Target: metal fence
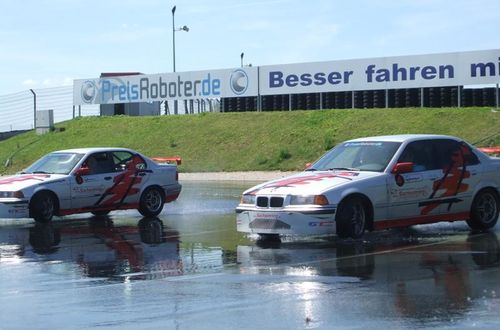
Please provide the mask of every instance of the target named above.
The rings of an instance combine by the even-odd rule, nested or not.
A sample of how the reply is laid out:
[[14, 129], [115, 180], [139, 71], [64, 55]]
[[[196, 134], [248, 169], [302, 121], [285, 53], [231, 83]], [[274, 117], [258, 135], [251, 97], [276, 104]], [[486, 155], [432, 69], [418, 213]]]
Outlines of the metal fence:
[[35, 123], [35, 113], [36, 111], [53, 109], [54, 113], [54, 120], [56, 123], [72, 119], [79, 115], [86, 116], [99, 115], [99, 105], [92, 105], [74, 108], [73, 105], [73, 86], [62, 86], [53, 88], [29, 90], [11, 94], [0, 96], [0, 132], [5, 132], [34, 129]]
[[[0, 95], [0, 133], [18, 131], [29, 130], [35, 128], [35, 121], [36, 111], [47, 110], [53, 109], [54, 119], [55, 123], [73, 119], [80, 116], [100, 116], [100, 105], [95, 105], [73, 106], [73, 86], [62, 86], [53, 88], [28, 90], [17, 93], [5, 95]], [[162, 102], [161, 107], [160, 115], [181, 114], [190, 114], [204, 112], [216, 112], [220, 111], [220, 99], [195, 100], [179, 101], [176, 108], [173, 101]]]
[[[442, 107], [499, 106], [500, 93], [497, 85], [496, 89], [489, 87], [473, 89], [458, 87], [444, 87], [396, 90], [341, 92], [299, 94], [291, 95], [273, 95], [261, 97], [262, 111], [279, 110], [316, 109], [370, 108], [385, 107]], [[29, 90], [11, 94], [0, 96], [0, 133], [27, 130], [35, 128], [36, 111], [53, 109], [55, 123], [73, 119], [80, 116], [100, 116], [100, 105], [93, 105], [73, 106], [73, 85], [52, 88]], [[179, 100], [176, 107], [174, 101], [162, 102], [161, 106], [160, 115], [190, 114], [204, 112], [211, 112], [256, 111], [259, 100], [255, 97], [237, 97], [233, 98], [194, 100]]]

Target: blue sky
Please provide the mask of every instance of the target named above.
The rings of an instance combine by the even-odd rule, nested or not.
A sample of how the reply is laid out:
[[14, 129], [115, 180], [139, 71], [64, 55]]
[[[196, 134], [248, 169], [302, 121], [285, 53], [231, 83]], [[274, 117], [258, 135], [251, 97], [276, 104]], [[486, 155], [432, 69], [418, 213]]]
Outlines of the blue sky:
[[262, 65], [449, 52], [500, 48], [499, 26], [500, 18], [500, 0], [327, 0], [250, 0], [246, 1], [226, 0], [23, 0], [0, 0], [0, 95], [17, 92], [31, 88], [45, 88], [71, 84], [73, 79], [98, 77], [101, 72], [116, 72], [139, 71], [145, 73], [172, 72], [172, 6], [177, 5], [176, 26], [188, 25], [190, 32], [176, 32], [176, 71], [188, 71], [239, 67], [241, 51], [245, 53], [244, 64]]

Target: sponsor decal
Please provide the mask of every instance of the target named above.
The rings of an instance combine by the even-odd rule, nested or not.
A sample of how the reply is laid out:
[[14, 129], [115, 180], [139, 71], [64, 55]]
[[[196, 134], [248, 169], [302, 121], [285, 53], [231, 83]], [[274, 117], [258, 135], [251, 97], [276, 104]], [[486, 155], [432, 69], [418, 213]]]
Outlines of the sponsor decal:
[[28, 210], [27, 206], [23, 206], [19, 207], [20, 206], [15, 206], [11, 208], [8, 211], [9, 214], [23, 214], [27, 213]]
[[382, 146], [382, 142], [349, 142], [344, 144], [344, 147], [353, 147], [370, 146]]
[[413, 174], [411, 175], [405, 175], [404, 178], [405, 182], [408, 183], [413, 183], [423, 181], [423, 176], [421, 174], [417, 175], [413, 175]]
[[[470, 177], [470, 173], [466, 168], [466, 157], [469, 156], [470, 150], [463, 145], [457, 144], [457, 148], [451, 155], [450, 163], [443, 170], [443, 177], [433, 182], [433, 190], [427, 201], [420, 202], [418, 207], [423, 207], [421, 211], [421, 215], [426, 215], [442, 204], [448, 204], [448, 212], [454, 203], [460, 202], [463, 200], [456, 198], [446, 198], [455, 196], [459, 193], [466, 192], [470, 188], [468, 184], [463, 183], [463, 180]], [[444, 191], [441, 195], [437, 196], [438, 192], [444, 190]]]
[[309, 226], [312, 227], [330, 227], [334, 225], [336, 223], [332, 221], [315, 221], [313, 222], [309, 222]]
[[142, 182], [142, 178], [138, 177], [139, 170], [137, 169], [137, 165], [143, 163], [143, 161], [140, 157], [136, 155], [128, 163], [125, 172], [118, 175], [113, 178], [114, 185], [107, 190], [95, 204], [94, 206], [109, 206], [113, 205], [117, 203], [119, 204], [123, 203], [124, 199], [128, 196], [137, 194], [141, 189], [137, 186]]
[[89, 80], [87, 80], [82, 84], [81, 91], [81, 97], [84, 103], [91, 104], [94, 102], [98, 93], [98, 89], [96, 85], [93, 81]]
[[73, 192], [79, 194], [90, 194], [88, 193], [102, 194], [104, 190], [104, 187], [79, 187], [77, 186], [73, 188]]
[[[102, 78], [98, 80], [89, 80], [84, 82], [81, 88], [81, 97], [84, 103], [88, 104], [101, 103], [99, 104], [147, 101], [159, 101], [165, 99], [205, 97], [217, 97], [221, 95], [221, 80], [215, 77], [212, 73], [208, 73], [200, 79], [184, 79], [183, 76], [177, 74], [171, 75], [143, 75], [131, 78], [114, 77], [112, 78]], [[233, 90], [238, 95], [244, 93], [248, 85], [248, 79], [242, 79], [247, 75], [240, 72], [235, 74]]]
[[258, 213], [255, 215], [255, 219], [273, 219], [279, 219], [279, 215], [278, 214], [270, 213]]
[[426, 198], [427, 195], [428, 197], [428, 190], [424, 188], [419, 188], [415, 189], [392, 189], [391, 192], [391, 197], [395, 200], [402, 200], [409, 199], [422, 198], [420, 199]]
[[233, 93], [237, 95], [241, 95], [244, 94], [248, 87], [249, 83], [249, 79], [247, 74], [244, 70], [240, 69], [236, 69], [231, 75], [230, 78], [230, 86]]

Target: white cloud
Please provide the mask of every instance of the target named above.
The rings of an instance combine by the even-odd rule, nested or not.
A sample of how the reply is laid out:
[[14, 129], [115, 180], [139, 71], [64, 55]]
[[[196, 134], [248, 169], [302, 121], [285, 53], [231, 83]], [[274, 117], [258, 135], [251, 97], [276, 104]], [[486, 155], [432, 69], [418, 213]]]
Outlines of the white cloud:
[[38, 85], [38, 82], [36, 80], [32, 79], [27, 79], [23, 81], [22, 80], [22, 85], [26, 87], [27, 88], [32, 88]]

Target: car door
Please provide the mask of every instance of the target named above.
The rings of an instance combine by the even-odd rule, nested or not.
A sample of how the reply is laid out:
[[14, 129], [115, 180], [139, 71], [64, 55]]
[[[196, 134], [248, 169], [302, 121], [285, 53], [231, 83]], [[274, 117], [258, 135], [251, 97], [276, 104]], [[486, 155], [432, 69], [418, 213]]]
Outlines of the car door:
[[431, 198], [441, 205], [441, 213], [448, 214], [465, 213], [469, 212], [473, 196], [474, 188], [480, 179], [481, 167], [480, 161], [468, 145], [464, 142], [451, 139], [439, 139], [434, 142], [435, 149], [438, 156], [438, 166], [442, 171], [442, 176], [434, 183], [433, 192]]
[[143, 158], [138, 154], [119, 150], [121, 151], [114, 151], [110, 153], [115, 164], [114, 166], [117, 170], [116, 174], [113, 178], [113, 184], [106, 192], [106, 196], [99, 201], [101, 206], [120, 205], [127, 205], [131, 207], [137, 207], [140, 199], [140, 194], [150, 175], [150, 170], [147, 169], [147, 164]]
[[88, 168], [88, 174], [83, 175], [72, 184], [71, 193], [71, 204], [73, 209], [81, 209], [94, 208], [99, 204], [99, 200], [105, 195], [106, 191], [113, 186], [113, 179], [117, 170], [111, 154], [108, 152], [98, 152], [88, 155], [82, 164], [82, 167]]
[[398, 163], [413, 163], [413, 169], [411, 172], [391, 175], [388, 180], [389, 198], [389, 209], [388, 213], [390, 219], [410, 219], [416, 221], [426, 216], [440, 214], [441, 210], [439, 204], [434, 204], [432, 200], [435, 181], [442, 177], [442, 169], [439, 168], [438, 161], [434, 148], [433, 140], [422, 140], [408, 143], [398, 159]]
[[115, 209], [126, 204], [138, 204], [139, 202], [141, 187], [147, 178], [148, 172], [146, 168], [147, 164], [139, 155], [126, 151], [117, 151], [101, 152], [92, 154], [83, 162], [83, 166], [89, 168], [89, 174], [81, 177], [80, 183], [75, 183], [72, 189], [72, 202], [73, 208], [80, 209]]

